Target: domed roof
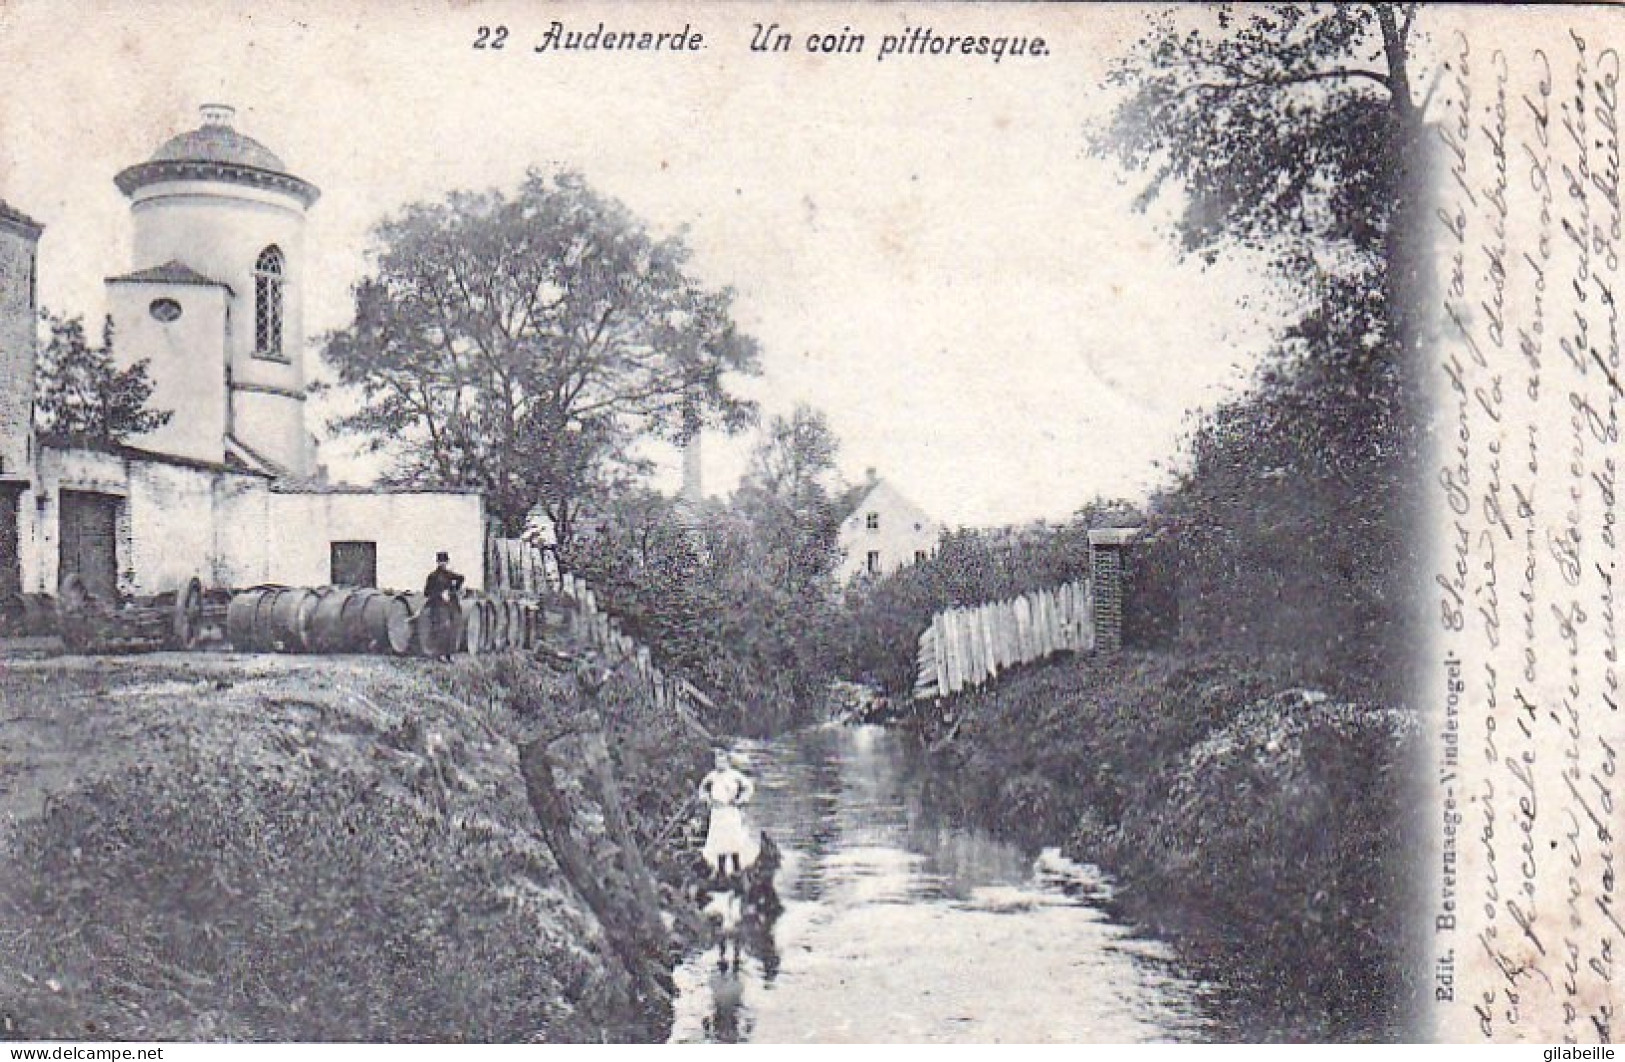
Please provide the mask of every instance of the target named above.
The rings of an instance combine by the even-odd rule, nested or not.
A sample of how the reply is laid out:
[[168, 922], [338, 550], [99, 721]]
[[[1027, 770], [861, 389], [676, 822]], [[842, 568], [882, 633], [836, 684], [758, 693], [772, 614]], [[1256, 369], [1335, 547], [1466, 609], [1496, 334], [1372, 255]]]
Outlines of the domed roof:
[[175, 179], [209, 179], [276, 189], [289, 193], [308, 206], [320, 195], [316, 187], [288, 173], [285, 163], [264, 145], [233, 128], [234, 109], [226, 105], [211, 104], [201, 107], [202, 121], [201, 127], [170, 138], [155, 151], [148, 161], [127, 168], [116, 176], [115, 182], [127, 196], [148, 184]]
[[287, 169], [281, 159], [260, 143], [228, 126], [206, 124], [200, 128], [173, 137], [158, 148], [151, 157], [151, 161], [194, 161], [228, 163], [243, 165], [274, 172], [284, 173]]

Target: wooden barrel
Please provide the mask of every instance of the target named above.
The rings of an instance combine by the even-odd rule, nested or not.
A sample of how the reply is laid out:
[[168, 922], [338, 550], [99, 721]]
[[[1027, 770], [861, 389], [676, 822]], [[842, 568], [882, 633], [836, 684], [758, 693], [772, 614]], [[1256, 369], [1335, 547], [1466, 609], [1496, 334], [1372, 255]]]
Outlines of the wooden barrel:
[[268, 612], [267, 599], [279, 588], [262, 586], [249, 589], [233, 595], [228, 603], [226, 620], [227, 636], [234, 650], [241, 652], [255, 652], [269, 649], [268, 640], [262, 638], [261, 631], [269, 626], [268, 621], [261, 622], [260, 613], [263, 608]]
[[407, 603], [409, 616], [413, 617], [408, 633], [409, 651], [412, 655], [436, 656], [445, 651], [433, 645], [433, 628], [425, 611], [427, 600], [426, 596], [420, 592], [408, 592], [397, 595]]
[[491, 634], [490, 642], [492, 651], [500, 652], [506, 649], [508, 644], [507, 617], [503, 602], [497, 600], [493, 600], [488, 603], [488, 615], [490, 622], [489, 626]]
[[374, 651], [373, 641], [367, 625], [367, 605], [381, 596], [380, 592], [372, 588], [355, 588], [345, 603], [339, 619], [342, 629], [343, 652], [365, 653]]
[[387, 595], [391, 603], [386, 611], [386, 623], [383, 639], [388, 651], [393, 655], [401, 656], [411, 654], [415, 645], [415, 634], [414, 609], [408, 594]]
[[357, 651], [369, 653], [386, 652], [389, 608], [387, 596], [377, 591], [369, 591], [364, 597], [358, 626], [354, 629]]
[[392, 595], [374, 591], [366, 598], [361, 615], [360, 651], [404, 655], [410, 652], [413, 646], [412, 609], [404, 595]]
[[500, 650], [507, 650], [513, 647], [512, 614], [507, 600], [501, 600], [493, 603], [498, 615], [497, 625], [500, 633]]
[[485, 632], [483, 611], [478, 600], [473, 598], [465, 598], [462, 603], [462, 614], [460, 626], [460, 650], [473, 654], [481, 654], [487, 651], [484, 644]]
[[235, 651], [247, 651], [249, 647], [248, 642], [252, 626], [252, 616], [260, 591], [256, 589], [250, 589], [234, 595], [227, 606], [226, 627], [227, 640]]
[[483, 651], [489, 653], [498, 652], [502, 635], [499, 628], [501, 620], [499, 611], [494, 600], [482, 597], [479, 604], [482, 617], [483, 639]]
[[484, 595], [462, 603], [466, 610], [479, 613], [479, 652], [484, 653], [497, 653], [497, 621], [496, 612], [492, 611], [491, 600]]
[[299, 588], [285, 588], [272, 593], [269, 614], [269, 638], [272, 648], [287, 652], [307, 652], [311, 644], [311, 621], [320, 598], [313, 590]]
[[317, 653], [352, 653], [369, 651], [368, 640], [363, 614], [367, 600], [378, 595], [378, 591], [360, 587], [330, 587], [321, 591], [311, 619], [310, 650]]
[[476, 654], [488, 653], [490, 635], [488, 618], [483, 599], [477, 596], [463, 599], [465, 631], [464, 644], [468, 652]]
[[534, 647], [534, 615], [532, 607], [528, 604], [519, 605], [520, 628], [522, 633], [520, 647], [527, 651]]
[[512, 648], [521, 650], [529, 648], [526, 633], [525, 608], [522, 602], [512, 600], [509, 604], [510, 612], [510, 642]]

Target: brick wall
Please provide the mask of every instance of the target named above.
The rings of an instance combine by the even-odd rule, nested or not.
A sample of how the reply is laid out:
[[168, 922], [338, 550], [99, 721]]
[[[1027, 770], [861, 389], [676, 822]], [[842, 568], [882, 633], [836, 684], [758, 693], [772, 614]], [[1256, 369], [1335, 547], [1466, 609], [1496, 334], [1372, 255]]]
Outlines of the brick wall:
[[1095, 632], [1095, 651], [1101, 653], [1116, 653], [1122, 648], [1124, 604], [1123, 553], [1137, 532], [1131, 529], [1098, 529], [1089, 531], [1090, 559], [1090, 578], [1093, 591], [1093, 620]]

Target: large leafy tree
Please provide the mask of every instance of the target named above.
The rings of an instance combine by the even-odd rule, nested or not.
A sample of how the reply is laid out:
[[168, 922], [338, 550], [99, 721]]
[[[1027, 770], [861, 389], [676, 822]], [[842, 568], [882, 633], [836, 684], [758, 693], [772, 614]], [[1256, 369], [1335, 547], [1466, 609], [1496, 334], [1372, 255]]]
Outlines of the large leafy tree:
[[[1299, 311], [1277, 323], [1279, 336], [1248, 391], [1205, 416], [1193, 432], [1185, 475], [1154, 506], [1169, 531], [1154, 542], [1177, 553], [1181, 634], [1201, 644], [1287, 660], [1294, 675], [1336, 691], [1404, 704], [1414, 694], [1407, 663], [1417, 642], [1411, 601], [1419, 564], [1412, 551], [1423, 477], [1422, 324], [1430, 298], [1426, 252], [1430, 141], [1414, 86], [1414, 4], [1235, 4], [1179, 8], [1162, 17], [1114, 76], [1126, 97], [1097, 146], [1144, 176], [1146, 200], [1180, 194], [1177, 230], [1182, 249], [1212, 262], [1240, 250], [1263, 259]], [[1332, 1038], [1365, 1038], [1398, 1032], [1415, 956], [1406, 952], [1403, 827], [1380, 836], [1352, 827], [1324, 830], [1292, 858], [1330, 884], [1315, 900], [1323, 912], [1281, 954], [1313, 956], [1279, 971], [1281, 1008]], [[1372, 773], [1313, 777], [1313, 785], [1363, 794], [1374, 822], [1403, 823], [1402, 788], [1376, 774], [1384, 755], [1361, 737], [1339, 732], [1341, 763], [1370, 765]], [[1211, 907], [1227, 935], [1246, 942], [1260, 927]]]
[[1381, 312], [1392, 340], [1414, 343], [1414, 294], [1425, 277], [1411, 243], [1422, 235], [1417, 223], [1426, 196], [1425, 140], [1421, 109], [1412, 89], [1412, 35], [1416, 4], [1217, 4], [1175, 9], [1157, 18], [1135, 52], [1115, 68], [1110, 80], [1129, 94], [1094, 143], [1146, 177], [1142, 204], [1172, 190], [1184, 193], [1178, 226], [1183, 248], [1211, 260], [1238, 246], [1269, 253], [1282, 276], [1310, 298], [1326, 299], [1328, 277], [1353, 277], [1383, 292]]
[[498, 192], [452, 194], [439, 203], [413, 205], [377, 226], [374, 270], [356, 289], [354, 322], [326, 339], [325, 354], [341, 385], [360, 393], [359, 409], [334, 421], [335, 429], [364, 437], [372, 449], [396, 456], [400, 481], [480, 486], [505, 533], [518, 534], [532, 509], [544, 507], [563, 544], [570, 540], [581, 501], [597, 486], [637, 466], [634, 443], [648, 434], [677, 438], [697, 423], [734, 432], [754, 421], [754, 405], [729, 391], [729, 376], [758, 372], [756, 346], [731, 320], [731, 291], [709, 289], [686, 272], [689, 253], [681, 237], [656, 239], [622, 205], [595, 194], [577, 174], [547, 176], [532, 172], [512, 197]]
[[818, 712], [830, 674], [833, 631], [837, 621], [832, 573], [838, 560], [836, 534], [840, 518], [831, 502], [838, 487], [835, 465], [839, 442], [821, 412], [802, 404], [787, 416], [773, 417], [760, 431], [745, 477], [729, 502], [704, 528], [707, 559], [707, 630], [720, 649], [714, 680], [737, 710], [739, 728], [769, 732]]
[[86, 335], [82, 317], [65, 318], [47, 313], [41, 315], [49, 334], [37, 363], [34, 418], [40, 432], [109, 441], [121, 441], [160, 428], [170, 420], [173, 412], [149, 408], [154, 386], [149, 374], [149, 361], [145, 359], [120, 369], [116, 364], [112, 318], [104, 319], [100, 345], [93, 345]]
[[751, 456], [749, 468], [733, 503], [749, 524], [759, 553], [759, 572], [779, 592], [792, 597], [824, 588], [837, 562], [837, 531], [842, 514], [835, 512], [836, 480], [835, 464], [839, 443], [822, 412], [802, 403], [788, 416], [776, 416], [765, 426]]
[[1182, 250], [1211, 262], [1239, 252], [1264, 261], [1299, 316], [1280, 322], [1279, 338], [1247, 393], [1202, 419], [1192, 436], [1187, 474], [1159, 503], [1186, 558], [1187, 624], [1199, 636], [1232, 637], [1249, 646], [1297, 649], [1356, 686], [1396, 695], [1404, 686], [1405, 592], [1414, 562], [1405, 548], [1419, 494], [1421, 322], [1429, 296], [1425, 239], [1429, 142], [1413, 85], [1415, 4], [1224, 4], [1174, 9], [1154, 20], [1149, 32], [1111, 78], [1126, 95], [1093, 144], [1144, 179], [1143, 203], [1177, 196], [1177, 234]]

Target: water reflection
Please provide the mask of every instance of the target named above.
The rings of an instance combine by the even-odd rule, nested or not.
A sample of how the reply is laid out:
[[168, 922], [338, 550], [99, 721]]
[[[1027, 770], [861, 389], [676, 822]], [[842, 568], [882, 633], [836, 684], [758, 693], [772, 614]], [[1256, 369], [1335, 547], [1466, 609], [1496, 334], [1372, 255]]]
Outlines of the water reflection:
[[1205, 1021], [1198, 1002], [1201, 989], [1178, 969], [1167, 950], [1110, 921], [1100, 905], [1110, 887], [1097, 873], [1048, 854], [1038, 860], [944, 815], [941, 802], [922, 799], [931, 778], [928, 762], [896, 735], [878, 728], [828, 728], [750, 747], [751, 769], [759, 786], [751, 819], [775, 837], [782, 854], [775, 881], [784, 909], [776, 918], [741, 918], [732, 946], [695, 957], [677, 971], [679, 995], [674, 1041], [1123, 1041], [1200, 1038]]

